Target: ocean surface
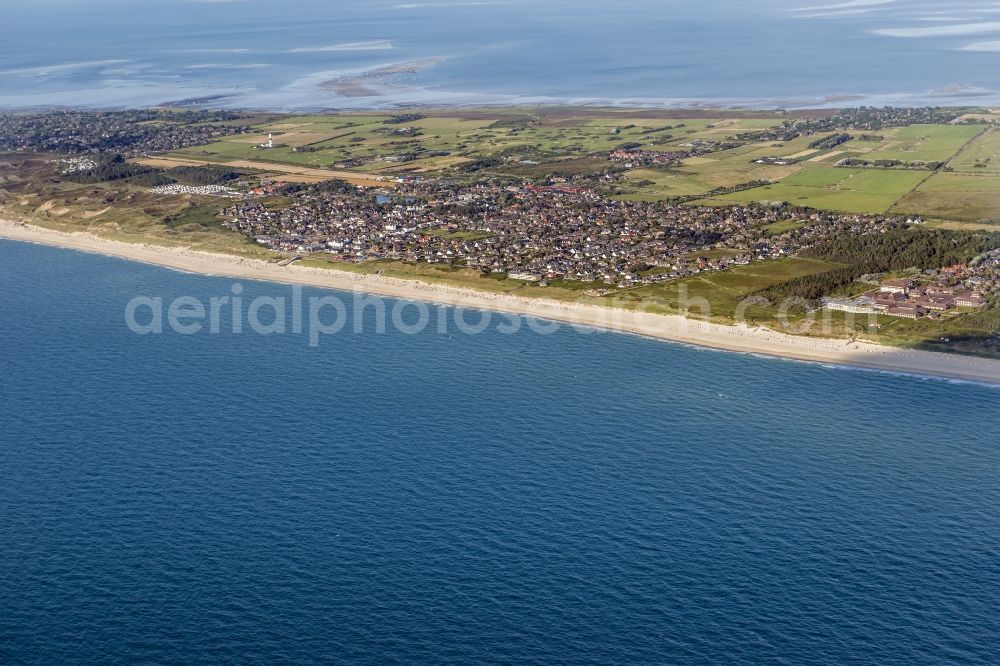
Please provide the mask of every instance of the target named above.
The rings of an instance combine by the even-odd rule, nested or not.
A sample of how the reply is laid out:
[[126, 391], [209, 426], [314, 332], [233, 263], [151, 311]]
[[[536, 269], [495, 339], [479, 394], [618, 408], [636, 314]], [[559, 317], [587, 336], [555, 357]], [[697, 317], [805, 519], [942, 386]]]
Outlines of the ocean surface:
[[199, 105], [278, 109], [368, 108], [413, 105], [552, 103], [664, 106], [737, 105], [784, 108], [870, 104], [1000, 105], [1000, 5], [994, 0], [714, 0], [545, 0], [364, 0], [159, 0], [152, 2], [129, 0], [2, 0], [3, 37], [0, 41], [0, 108], [27, 108], [53, 105], [114, 107], [183, 102]]
[[[70, 251], [0, 240], [0, 664], [249, 663], [618, 663], [887, 664], [996, 663], [1000, 638], [1000, 389], [975, 384], [824, 367], [692, 348], [625, 335], [523, 327], [511, 335], [492, 325], [480, 334], [376, 332], [374, 307], [361, 320], [311, 347], [306, 336], [221, 332], [136, 334], [125, 323], [126, 306], [134, 296], [206, 299], [234, 293], [233, 282]], [[242, 298], [289, 296], [288, 286], [242, 281]], [[305, 289], [304, 297], [335, 294]]]

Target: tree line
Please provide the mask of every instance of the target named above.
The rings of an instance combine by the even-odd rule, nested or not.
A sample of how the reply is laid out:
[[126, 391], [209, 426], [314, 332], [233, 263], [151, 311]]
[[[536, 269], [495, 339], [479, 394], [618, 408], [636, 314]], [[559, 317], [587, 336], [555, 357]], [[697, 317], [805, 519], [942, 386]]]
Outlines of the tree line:
[[1000, 248], [1000, 232], [979, 233], [943, 230], [919, 230], [902, 228], [892, 230], [884, 234], [860, 235], [843, 235], [823, 242], [803, 252], [799, 255], [847, 266], [822, 273], [803, 276], [755, 292], [770, 299], [796, 297], [813, 301], [844, 288], [865, 274], [884, 273], [915, 267], [923, 269], [939, 269], [950, 265], [967, 262], [981, 254]]
[[101, 182], [126, 181], [134, 185], [150, 187], [174, 184], [180, 182], [196, 186], [209, 185], [222, 185], [243, 177], [241, 172], [223, 167], [211, 166], [178, 166], [167, 171], [126, 161], [121, 154], [105, 159], [99, 160], [94, 168], [86, 171], [78, 171], [65, 176], [66, 180], [83, 184], [92, 184]]

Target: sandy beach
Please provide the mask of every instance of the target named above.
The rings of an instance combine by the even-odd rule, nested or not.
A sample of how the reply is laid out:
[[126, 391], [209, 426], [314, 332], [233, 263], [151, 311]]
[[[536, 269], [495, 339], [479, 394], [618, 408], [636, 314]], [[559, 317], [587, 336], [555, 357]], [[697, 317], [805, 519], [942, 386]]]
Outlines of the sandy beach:
[[806, 338], [743, 325], [731, 326], [707, 323], [679, 316], [645, 313], [590, 305], [512, 296], [330, 269], [314, 268], [295, 265], [281, 266], [263, 261], [201, 251], [113, 241], [82, 232], [65, 233], [34, 226], [0, 220], [0, 238], [19, 240], [108, 255], [194, 273], [301, 285], [523, 315], [629, 333], [716, 349], [764, 355], [804, 361], [1000, 384], [1000, 361], [932, 352], [907, 350], [848, 340]]

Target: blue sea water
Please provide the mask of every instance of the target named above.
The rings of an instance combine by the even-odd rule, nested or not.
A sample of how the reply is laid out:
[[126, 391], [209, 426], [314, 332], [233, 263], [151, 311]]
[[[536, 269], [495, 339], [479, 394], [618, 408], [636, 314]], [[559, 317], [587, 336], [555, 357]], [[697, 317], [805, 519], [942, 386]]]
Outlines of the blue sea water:
[[[125, 306], [135, 295], [207, 298], [232, 293], [232, 280], [194, 275], [93, 255], [0, 240], [0, 664], [136, 663], [617, 663], [890, 664], [995, 663], [1000, 647], [1000, 389], [979, 385], [833, 368], [700, 350], [624, 335], [575, 331], [462, 334], [340, 333], [311, 348], [305, 336], [213, 333], [136, 335], [125, 325]], [[287, 295], [287, 286], [243, 281], [244, 297]]]
[[[806, 107], [875, 104], [1000, 105], [1000, 8], [994, 0], [711, 0], [545, 0], [364, 0], [159, 0], [150, 3], [131, 0], [5, 0], [1, 2], [4, 31], [0, 44], [0, 109], [56, 105], [110, 107], [144, 105], [207, 98], [206, 105], [276, 109], [365, 108], [420, 104], [584, 103], [661, 106], [742, 105], [761, 107]], [[322, 83], [358, 76], [368, 77], [349, 94]], [[403, 64], [409, 73], [369, 78], [374, 71]]]

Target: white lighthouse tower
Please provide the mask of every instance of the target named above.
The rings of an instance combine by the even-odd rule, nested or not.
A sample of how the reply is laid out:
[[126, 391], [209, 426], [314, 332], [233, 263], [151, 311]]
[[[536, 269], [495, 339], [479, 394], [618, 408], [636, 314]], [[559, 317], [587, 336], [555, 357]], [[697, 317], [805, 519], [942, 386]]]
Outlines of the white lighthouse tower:
[[273, 148], [273, 136], [270, 132], [268, 135], [268, 140], [267, 147], [269, 148]]

